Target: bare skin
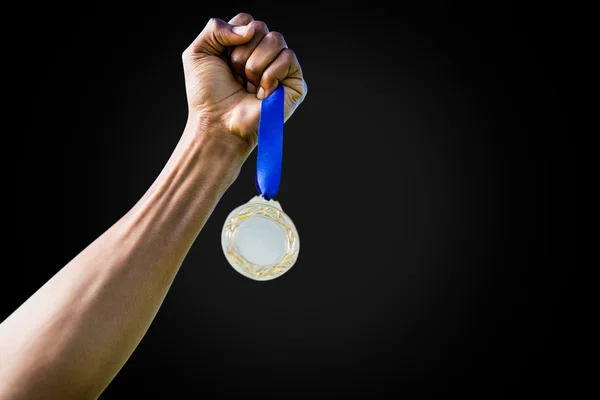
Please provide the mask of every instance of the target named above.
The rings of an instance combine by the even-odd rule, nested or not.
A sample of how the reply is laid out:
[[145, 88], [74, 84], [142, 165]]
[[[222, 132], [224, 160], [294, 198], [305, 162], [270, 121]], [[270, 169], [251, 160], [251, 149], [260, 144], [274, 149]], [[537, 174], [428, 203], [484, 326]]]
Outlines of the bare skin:
[[188, 251], [223, 194], [235, 180], [243, 164], [256, 145], [261, 99], [272, 93], [280, 83], [285, 89], [285, 119], [289, 118], [306, 96], [307, 89], [298, 60], [279, 33], [269, 32], [266, 25], [243, 12], [228, 22], [213, 18], [183, 54], [183, 59], [189, 110], [187, 123], [180, 140], [159, 176], [141, 199], [119, 220], [59, 271], [0, 325], [0, 399], [96, 399], [121, 369], [143, 337], [159, 309]]

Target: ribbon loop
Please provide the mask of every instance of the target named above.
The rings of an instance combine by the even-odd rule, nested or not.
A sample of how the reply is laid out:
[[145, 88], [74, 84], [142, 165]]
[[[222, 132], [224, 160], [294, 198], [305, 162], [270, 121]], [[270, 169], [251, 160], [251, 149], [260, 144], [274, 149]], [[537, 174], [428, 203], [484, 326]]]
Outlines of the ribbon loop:
[[261, 110], [258, 128], [257, 161], [257, 167], [255, 183], [260, 195], [267, 200], [273, 199], [279, 188], [282, 163], [283, 139], [284, 113], [284, 88], [280, 84], [275, 91], [261, 102]]

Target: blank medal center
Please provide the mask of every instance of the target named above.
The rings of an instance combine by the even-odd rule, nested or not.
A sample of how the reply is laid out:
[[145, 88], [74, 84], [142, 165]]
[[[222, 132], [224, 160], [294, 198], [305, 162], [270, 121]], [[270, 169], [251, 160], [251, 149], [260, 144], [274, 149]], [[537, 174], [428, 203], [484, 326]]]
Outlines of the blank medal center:
[[287, 243], [284, 231], [279, 224], [269, 219], [260, 217], [250, 218], [240, 224], [235, 233], [235, 240], [236, 246], [243, 257], [248, 261], [256, 265], [271, 265], [277, 263], [282, 259], [286, 252]]

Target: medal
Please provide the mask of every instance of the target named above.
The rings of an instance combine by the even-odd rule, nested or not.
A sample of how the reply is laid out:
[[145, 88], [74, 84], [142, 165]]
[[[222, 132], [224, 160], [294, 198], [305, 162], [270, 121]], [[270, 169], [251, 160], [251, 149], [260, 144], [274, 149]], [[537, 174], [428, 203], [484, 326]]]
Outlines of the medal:
[[282, 158], [284, 113], [284, 88], [280, 85], [273, 93], [262, 101], [260, 119], [258, 129], [258, 143], [257, 170], [255, 183], [259, 193], [248, 202], [232, 211], [228, 216], [222, 229], [222, 245], [225, 256], [232, 267], [241, 274], [251, 279], [262, 281], [277, 278], [289, 270], [295, 264], [299, 251], [299, 240], [298, 233], [291, 219], [283, 210], [279, 202], [273, 199], [279, 188]]

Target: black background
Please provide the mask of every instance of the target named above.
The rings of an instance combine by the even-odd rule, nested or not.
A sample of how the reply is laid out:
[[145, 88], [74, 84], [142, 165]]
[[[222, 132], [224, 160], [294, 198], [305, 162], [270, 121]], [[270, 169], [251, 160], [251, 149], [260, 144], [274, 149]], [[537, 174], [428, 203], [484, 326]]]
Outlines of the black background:
[[212, 16], [228, 20], [243, 10], [283, 34], [301, 62], [309, 88], [308, 97], [286, 125], [282, 179], [278, 199], [295, 222], [302, 242], [298, 263], [278, 280], [255, 283], [232, 270], [223, 256], [220, 243], [221, 227], [228, 212], [254, 196], [255, 152], [236, 181], [222, 199], [188, 255], [164, 303], [143, 341], [102, 396], [107, 399], [134, 398], [178, 391], [168, 398], [247, 396], [276, 397], [404, 394], [413, 389], [423, 397], [437, 392], [459, 395], [475, 390], [481, 395], [552, 391], [558, 383], [557, 342], [553, 336], [559, 288], [551, 285], [559, 250], [551, 242], [566, 203], [555, 204], [558, 192], [575, 196], [574, 165], [563, 161], [576, 152], [568, 133], [557, 141], [552, 133], [564, 120], [557, 62], [565, 39], [547, 11], [540, 7], [453, 8], [430, 4], [418, 9], [401, 4], [396, 7], [324, 8], [299, 4], [295, 6], [206, 7], [195, 14], [185, 8], [173, 15], [88, 14], [74, 18], [64, 14], [23, 20], [9, 38], [5, 98], [6, 146], [7, 177], [8, 218], [17, 218], [8, 244], [0, 312], [3, 320], [51, 276], [133, 206], [157, 176], [177, 143], [187, 117], [181, 54]]

